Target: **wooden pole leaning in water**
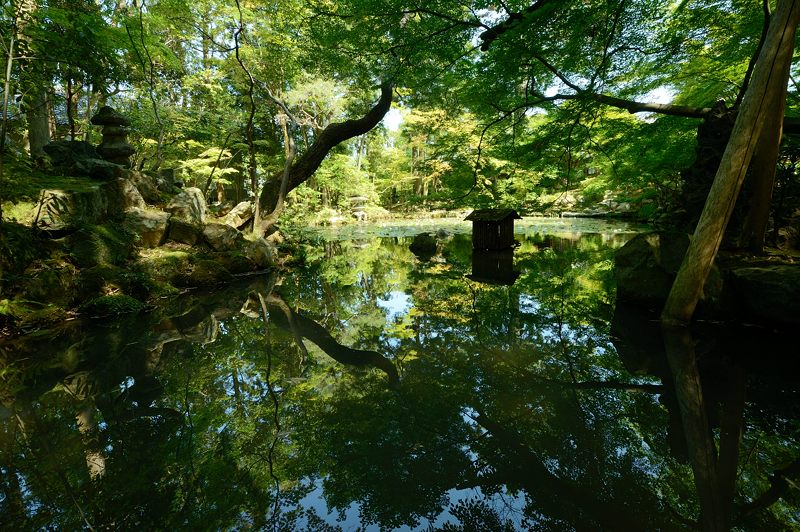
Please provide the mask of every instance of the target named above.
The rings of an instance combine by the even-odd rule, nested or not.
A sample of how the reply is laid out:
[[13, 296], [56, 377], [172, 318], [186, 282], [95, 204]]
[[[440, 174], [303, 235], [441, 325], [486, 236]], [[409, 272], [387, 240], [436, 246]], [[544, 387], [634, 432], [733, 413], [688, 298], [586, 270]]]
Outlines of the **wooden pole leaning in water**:
[[781, 74], [787, 71], [784, 65], [791, 61], [797, 24], [800, 17], [800, 0], [779, 0], [776, 10], [772, 18], [764, 44], [755, 66], [752, 79], [744, 97], [731, 135], [692, 239], [672, 287], [661, 317], [663, 326], [684, 326], [690, 321], [701, 294], [704, 284], [720, 245], [754, 151], [764, 127], [780, 127], [779, 123], [766, 125], [765, 120], [770, 115], [769, 108], [777, 104], [783, 93], [782, 88], [789, 80]]

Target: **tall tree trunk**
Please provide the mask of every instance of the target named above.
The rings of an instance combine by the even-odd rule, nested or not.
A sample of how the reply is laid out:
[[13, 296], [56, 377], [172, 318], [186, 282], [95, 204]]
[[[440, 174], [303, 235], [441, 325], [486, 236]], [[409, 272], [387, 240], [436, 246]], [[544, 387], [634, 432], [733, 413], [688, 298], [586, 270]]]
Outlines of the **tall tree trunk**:
[[771, 21], [768, 33], [754, 70], [751, 83], [744, 98], [730, 139], [693, 237], [671, 290], [662, 314], [662, 324], [669, 326], [684, 326], [690, 321], [709, 271], [716, 255], [754, 151], [761, 135], [771, 108], [778, 105], [788, 79], [782, 75], [786, 70], [785, 64], [791, 61], [794, 45], [795, 32], [800, 16], [800, 0], [780, 0]]
[[70, 140], [76, 140], [76, 124], [75, 117], [77, 110], [77, 93], [73, 78], [68, 70], [66, 82], [66, 106], [67, 116], [70, 132]]
[[50, 142], [50, 130], [48, 116], [48, 107], [46, 90], [43, 88], [36, 88], [33, 93], [23, 100], [26, 102], [26, 115], [28, 122], [28, 136], [30, 152], [31, 157], [35, 160], [39, 159], [45, 155], [44, 146]]
[[[0, 155], [5, 152], [6, 144], [6, 138], [8, 122], [8, 112], [9, 96], [11, 88], [11, 78], [14, 54], [15, 46], [15, 41], [16, 35], [12, 34], [9, 39], [8, 48], [8, 52], [6, 60], [2, 112], [2, 126], [0, 130]], [[0, 206], [0, 216], [2, 211]]]
[[[93, 113], [94, 107], [93, 103], [95, 99], [94, 94], [95, 86], [91, 84], [88, 88], [86, 92], [86, 111], [84, 120], [86, 124], [90, 124], [90, 121]], [[83, 140], [89, 143], [91, 136], [91, 127], [87, 126], [83, 134]]]
[[45, 75], [34, 61], [35, 53], [32, 37], [25, 33], [25, 29], [33, 20], [34, 14], [38, 9], [35, 0], [21, 0], [16, 4], [17, 14], [18, 48], [21, 58], [20, 87], [23, 94], [23, 103], [28, 123], [28, 139], [31, 158], [36, 160], [44, 156], [43, 148], [50, 140], [50, 133], [47, 110], [47, 87], [45, 81]]
[[[759, 139], [751, 164], [751, 176], [750, 205], [745, 219], [740, 238], [740, 245], [759, 255], [763, 251], [764, 239], [769, 219], [770, 209], [782, 133], [783, 117], [785, 108], [788, 85], [784, 84], [782, 88], [782, 93], [775, 105], [770, 107], [766, 120], [766, 128]], [[788, 79], [791, 60], [784, 63], [784, 70], [781, 74], [781, 79]]]
[[721, 531], [729, 529], [730, 512], [727, 511], [730, 501], [722, 500], [722, 494], [719, 489], [719, 474], [717, 466], [718, 456], [708, 420], [708, 406], [704, 397], [697, 366], [693, 340], [687, 329], [665, 331], [664, 342], [673, 379], [695, 484], [700, 507], [700, 526], [705, 531]]
[[256, 209], [254, 232], [264, 235], [276, 218], [276, 208], [286, 194], [310, 178], [333, 147], [353, 137], [364, 134], [376, 126], [390, 109], [393, 91], [392, 83], [384, 82], [381, 87], [381, 95], [379, 100], [362, 118], [330, 124], [316, 136], [313, 143], [290, 167], [275, 174], [266, 182], [261, 191]]

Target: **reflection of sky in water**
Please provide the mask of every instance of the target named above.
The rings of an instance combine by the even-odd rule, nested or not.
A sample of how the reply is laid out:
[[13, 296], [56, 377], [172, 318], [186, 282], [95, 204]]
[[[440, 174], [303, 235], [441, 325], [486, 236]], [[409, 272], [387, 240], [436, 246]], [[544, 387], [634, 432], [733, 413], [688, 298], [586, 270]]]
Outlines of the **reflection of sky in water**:
[[[390, 222], [369, 224], [351, 224], [340, 226], [305, 228], [299, 231], [304, 236], [318, 236], [330, 241], [357, 240], [378, 237], [410, 237], [423, 232], [435, 232], [443, 230], [450, 234], [471, 234], [471, 224], [460, 217], [402, 221], [394, 219]], [[635, 224], [591, 218], [570, 218], [525, 217], [515, 222], [515, 234], [529, 236], [539, 233], [543, 234], [576, 237], [584, 233], [603, 233], [606, 239], [614, 239], [614, 235], [629, 235], [640, 231], [643, 226]]]
[[[468, 488], [464, 489], [451, 489], [443, 495], [451, 508], [461, 501], [477, 500], [484, 501], [488, 507], [494, 509], [503, 521], [508, 520], [514, 525], [515, 529], [522, 529], [522, 520], [524, 516], [525, 498], [522, 494], [510, 494], [504, 489], [499, 492], [488, 496], [484, 494], [480, 488]], [[344, 531], [378, 532], [381, 528], [375, 524], [364, 525], [359, 518], [359, 506], [356, 502], [351, 504], [343, 511], [329, 508], [324, 499], [323, 479], [314, 481], [314, 489], [298, 502], [298, 506], [310, 509], [327, 524], [340, 527]], [[460, 524], [446, 508], [433, 521], [424, 517], [419, 518], [420, 524], [415, 527], [403, 526], [391, 530], [402, 531], [423, 531], [440, 528], [446, 524]], [[296, 524], [299, 529], [303, 529], [307, 524], [300, 520]]]
[[413, 305], [411, 296], [401, 291], [391, 291], [389, 295], [388, 299], [380, 298], [376, 301], [379, 307], [387, 311], [387, 316], [390, 321], [407, 314]]

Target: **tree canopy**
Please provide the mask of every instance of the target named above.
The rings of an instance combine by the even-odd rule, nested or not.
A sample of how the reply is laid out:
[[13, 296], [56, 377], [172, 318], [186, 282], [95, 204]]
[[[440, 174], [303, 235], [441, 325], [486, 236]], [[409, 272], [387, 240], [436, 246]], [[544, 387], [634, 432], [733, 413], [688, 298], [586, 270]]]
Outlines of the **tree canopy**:
[[[274, 223], [287, 207], [284, 223], [307, 223], [350, 212], [354, 198], [368, 197], [368, 209], [402, 210], [494, 206], [513, 207], [525, 213], [550, 213], [615, 204], [644, 219], [689, 225], [696, 221], [752, 74], [774, 8], [770, 2], [673, 0], [450, 2], [417, 3], [395, 0], [240, 2], [157, 0], [128, 3], [71, 0], [59, 3], [20, 0], [4, 6], [0, 23], [8, 70], [4, 144], [22, 157], [26, 148], [38, 161], [44, 141], [59, 139], [98, 139], [88, 121], [100, 105], [111, 104], [133, 120], [134, 167], [152, 171], [174, 168], [185, 183], [202, 187], [210, 201], [233, 202], [260, 196], [260, 230]], [[748, 185], [734, 224], [743, 225], [747, 209], [770, 213], [769, 198], [751, 200]], [[794, 191], [780, 205], [776, 220], [785, 220], [797, 201]], [[788, 84], [786, 114], [792, 117], [798, 100], [794, 83]], [[794, 190], [795, 175], [777, 187]], [[392, 107], [393, 122], [380, 121]], [[795, 120], [786, 118], [787, 129], [793, 131]]]

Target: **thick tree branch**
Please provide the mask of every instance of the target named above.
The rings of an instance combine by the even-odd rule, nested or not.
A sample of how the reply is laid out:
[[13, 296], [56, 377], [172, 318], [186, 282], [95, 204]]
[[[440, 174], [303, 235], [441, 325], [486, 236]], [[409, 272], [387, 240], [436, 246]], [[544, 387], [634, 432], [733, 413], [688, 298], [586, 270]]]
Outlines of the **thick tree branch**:
[[755, 513], [772, 505], [785, 495], [788, 490], [790, 482], [800, 476], [800, 458], [786, 467], [771, 474], [769, 479], [770, 487], [762, 495], [746, 504], [741, 508], [740, 513], [742, 517], [746, 517]]
[[493, 41], [503, 34], [517, 26], [523, 21], [525, 17], [535, 12], [548, 4], [553, 3], [553, 0], [538, 0], [520, 13], [510, 13], [507, 19], [482, 33], [479, 37], [483, 42], [480, 47], [481, 51], [487, 51], [491, 45]]
[[705, 118], [713, 109], [709, 107], [700, 107], [653, 103], [643, 103], [620, 98], [603, 94], [589, 93], [585, 93], [571, 98], [567, 97], [563, 99], [574, 99], [581, 96], [592, 99], [600, 103], [626, 110], [633, 114], [641, 112], [651, 112], [675, 116], [680, 116], [692, 118]]
[[[393, 93], [393, 86], [391, 82], [384, 82], [381, 87], [381, 95], [379, 101], [361, 118], [328, 125], [315, 139], [313, 143], [306, 152], [296, 159], [289, 169], [285, 192], [288, 193], [311, 177], [320, 165], [332, 148], [349, 139], [366, 133], [376, 126], [390, 109]], [[258, 211], [262, 217], [274, 211], [279, 199], [281, 186], [283, 179], [284, 171], [280, 171], [272, 176], [263, 187], [259, 198]], [[269, 228], [256, 221], [260, 226], [260, 230], [265, 230]]]

